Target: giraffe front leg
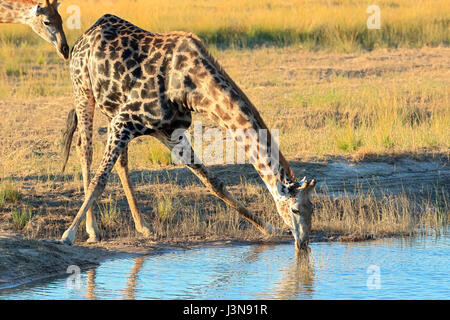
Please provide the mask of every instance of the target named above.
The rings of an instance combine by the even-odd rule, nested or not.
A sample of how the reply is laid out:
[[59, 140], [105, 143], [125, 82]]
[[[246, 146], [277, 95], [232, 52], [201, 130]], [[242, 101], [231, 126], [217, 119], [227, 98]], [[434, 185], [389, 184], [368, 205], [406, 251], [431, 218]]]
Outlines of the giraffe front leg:
[[128, 168], [128, 147], [125, 147], [117, 162], [116, 167], [119, 176], [130, 208], [135, 225], [137, 231], [146, 237], [150, 237], [152, 234], [152, 230], [146, 223], [142, 216], [136, 201], [135, 194], [134, 190], [132, 186]]
[[104, 155], [100, 166], [88, 189], [88, 195], [83, 204], [69, 228], [65, 232], [62, 237], [61, 242], [71, 245], [74, 243], [76, 237], [76, 233], [80, 223], [88, 211], [92, 206], [95, 200], [99, 198], [103, 192], [110, 174], [118, 158], [132, 137], [130, 132], [126, 129], [124, 129], [124, 125], [116, 121], [111, 124], [112, 131], [108, 138], [108, 142], [106, 146]]
[[222, 200], [237, 211], [244, 219], [248, 221], [260, 231], [265, 234], [269, 235], [279, 232], [276, 228], [270, 224], [266, 223], [258, 217], [248, 209], [240, 202], [233, 197], [226, 189], [222, 181], [217, 178], [202, 164], [187, 164], [188, 168], [196, 175], [215, 196]]
[[202, 182], [215, 196], [222, 200], [237, 211], [244, 219], [248, 221], [260, 231], [266, 235], [280, 233], [280, 230], [279, 230], [270, 224], [263, 221], [230, 194], [226, 189], [222, 181], [221, 181], [210, 172], [207, 168], [196, 156], [192, 147], [189, 141], [183, 133], [178, 134], [180, 135], [173, 135], [173, 137], [162, 136], [158, 136], [158, 139], [170, 149], [173, 156], [178, 157]]

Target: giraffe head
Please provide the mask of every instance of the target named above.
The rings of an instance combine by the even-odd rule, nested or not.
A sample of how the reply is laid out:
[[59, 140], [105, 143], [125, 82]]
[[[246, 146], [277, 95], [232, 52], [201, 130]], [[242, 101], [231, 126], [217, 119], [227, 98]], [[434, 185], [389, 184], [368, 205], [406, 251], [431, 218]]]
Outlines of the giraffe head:
[[308, 249], [309, 238], [311, 230], [311, 221], [313, 210], [313, 206], [310, 200], [311, 193], [314, 189], [316, 184], [315, 180], [308, 182], [305, 177], [300, 183], [295, 183], [289, 187], [283, 186], [280, 193], [284, 193], [284, 197], [276, 201], [277, 209], [284, 221], [290, 228], [295, 239], [295, 244], [297, 251], [306, 250]]
[[58, 7], [59, 5], [57, 0], [45, 0], [45, 5], [38, 4], [31, 9], [27, 22], [35, 32], [45, 40], [52, 44], [57, 50], [58, 54], [66, 60], [69, 60], [69, 48], [63, 28], [62, 18], [58, 12]]

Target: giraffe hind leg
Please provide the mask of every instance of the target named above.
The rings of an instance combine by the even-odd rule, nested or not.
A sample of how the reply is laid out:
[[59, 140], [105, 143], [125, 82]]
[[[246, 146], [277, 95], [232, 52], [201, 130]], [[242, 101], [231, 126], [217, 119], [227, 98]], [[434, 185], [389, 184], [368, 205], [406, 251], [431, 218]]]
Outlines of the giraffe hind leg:
[[152, 235], [152, 231], [143, 218], [139, 209], [135, 196], [135, 192], [132, 186], [131, 180], [129, 175], [128, 164], [128, 147], [125, 147], [120, 156], [115, 167], [119, 176], [130, 208], [135, 225], [137, 231], [142, 234], [146, 237], [150, 237]]
[[101, 164], [94, 178], [90, 184], [85, 201], [70, 226], [63, 235], [61, 241], [66, 244], [72, 245], [75, 240], [77, 230], [81, 221], [86, 215], [86, 214], [96, 200], [100, 197], [103, 192], [110, 174], [116, 162], [123, 150], [132, 138], [130, 131], [125, 131], [123, 125], [118, 125], [120, 121], [113, 121], [111, 124], [111, 130], [102, 160]]
[[[95, 103], [94, 97], [90, 91], [88, 91], [89, 95], [84, 94], [78, 97], [76, 112], [77, 119], [78, 135], [77, 149], [82, 168], [83, 182], [85, 197], [87, 197], [88, 189], [90, 181], [90, 170], [92, 162], [92, 158], [93, 150], [92, 146], [93, 128], [93, 122]], [[86, 220], [86, 230], [89, 236], [87, 242], [92, 243], [100, 241], [101, 237], [92, 207], [90, 207], [87, 213]]]

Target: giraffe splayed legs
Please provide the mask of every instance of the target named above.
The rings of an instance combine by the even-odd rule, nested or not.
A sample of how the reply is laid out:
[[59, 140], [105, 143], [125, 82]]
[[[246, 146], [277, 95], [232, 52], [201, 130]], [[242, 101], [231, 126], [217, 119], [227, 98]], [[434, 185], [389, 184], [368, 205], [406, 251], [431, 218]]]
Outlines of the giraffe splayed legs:
[[[277, 150], [279, 162], [269, 157], [270, 149], [264, 155], [254, 153], [249, 145], [256, 146], [258, 151], [265, 147], [263, 142], [255, 133], [249, 137], [240, 136], [240, 129], [255, 132], [268, 129], [258, 112], [246, 96], [211, 56], [197, 37], [189, 33], [175, 32], [162, 35], [145, 31], [115, 16], [105, 15], [78, 40], [74, 47], [71, 63], [71, 74], [77, 108], [76, 113], [79, 123], [79, 149], [84, 164], [83, 175], [88, 176], [92, 153], [92, 131], [93, 105], [97, 106], [110, 120], [108, 140], [102, 162], [87, 190], [85, 200], [73, 222], [62, 238], [62, 242], [73, 244], [79, 223], [86, 214], [92, 214], [90, 210], [93, 203], [103, 192], [110, 172], [120, 156], [119, 172], [138, 231], [140, 226], [147, 231], [135, 202], [126, 164], [127, 145], [133, 138], [145, 135], [154, 136], [165, 144], [172, 151], [180, 140], [176, 133], [188, 129], [192, 121], [191, 112], [199, 112], [206, 114], [224, 128], [237, 131], [236, 139], [249, 139], [250, 143], [245, 149], [247, 156], [263, 180], [274, 199], [280, 216], [293, 233], [297, 249], [307, 248], [311, 226], [312, 205], [309, 198], [316, 181], [295, 182], [293, 173], [285, 159], [274, 142], [267, 148]], [[232, 197], [219, 180], [213, 176], [201, 162], [192, 161], [185, 164], [218, 197], [237, 210], [242, 216], [263, 232], [271, 233], [275, 228], [265, 223]], [[67, 140], [66, 149], [70, 148], [70, 139]], [[196, 159], [191, 147], [192, 160]], [[85, 185], [90, 178], [84, 177]]]

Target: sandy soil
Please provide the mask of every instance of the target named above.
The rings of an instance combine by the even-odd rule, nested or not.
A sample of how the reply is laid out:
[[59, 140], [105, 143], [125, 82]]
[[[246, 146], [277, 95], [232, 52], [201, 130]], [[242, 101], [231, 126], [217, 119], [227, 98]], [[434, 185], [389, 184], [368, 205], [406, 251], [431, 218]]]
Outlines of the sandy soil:
[[[0, 289], [10, 287], [56, 275], [65, 274], [69, 265], [76, 265], [82, 268], [95, 266], [107, 259], [128, 255], [157, 253], [175, 249], [187, 249], [200, 246], [226, 245], [246, 241], [217, 239], [207, 240], [193, 238], [187, 241], [175, 239], [169, 243], [159, 243], [145, 239], [135, 238], [118, 239], [92, 244], [78, 242], [73, 247], [62, 245], [55, 241], [44, 241], [28, 240], [17, 234], [0, 230]], [[353, 162], [346, 160], [308, 163], [296, 161], [291, 162], [295, 173], [299, 176], [307, 172], [309, 176], [313, 176], [319, 179], [319, 184], [317, 190], [317, 196], [325, 195], [330, 193], [339, 194], [345, 191], [350, 197], [354, 190], [364, 191], [376, 187], [386, 193], [397, 193], [405, 190], [417, 195], [425, 194], [437, 186], [450, 190], [450, 168], [446, 159], [428, 159], [424, 161], [403, 158], [397, 159], [391, 158], [380, 161]], [[231, 186], [239, 184], [243, 175], [250, 181], [259, 179], [255, 171], [244, 165], [231, 167], [223, 166], [217, 166], [212, 169], [218, 175], [227, 177], [226, 182]], [[175, 168], [169, 174], [165, 171], [153, 171], [151, 175], [162, 183], [170, 176], [175, 177], [180, 185], [194, 177], [185, 168]], [[292, 241], [289, 236], [267, 240], [273, 242], [283, 242]], [[311, 241], [328, 241], [337, 239], [325, 239], [320, 234], [316, 234]], [[138, 172], [133, 172], [133, 181], [143, 176]]]

